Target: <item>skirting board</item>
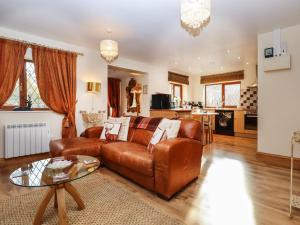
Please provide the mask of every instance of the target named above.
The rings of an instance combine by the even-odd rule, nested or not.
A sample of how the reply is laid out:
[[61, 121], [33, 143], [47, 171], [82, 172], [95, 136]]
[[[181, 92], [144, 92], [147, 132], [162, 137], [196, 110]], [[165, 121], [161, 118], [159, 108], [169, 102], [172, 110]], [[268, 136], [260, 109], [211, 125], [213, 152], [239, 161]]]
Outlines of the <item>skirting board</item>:
[[22, 156], [11, 158], [0, 158], [0, 162], [1, 161], [17, 160], [24, 159], [32, 157], [38, 157], [43, 156], [48, 157], [46, 156], [51, 157], [50, 152], [44, 152], [46, 153], [41, 153], [30, 155]]
[[[278, 155], [271, 154], [267, 153], [257, 152], [256, 155], [257, 159], [271, 165], [286, 168], [290, 168], [290, 157]], [[294, 168], [298, 170], [300, 170], [300, 158], [294, 158]]]

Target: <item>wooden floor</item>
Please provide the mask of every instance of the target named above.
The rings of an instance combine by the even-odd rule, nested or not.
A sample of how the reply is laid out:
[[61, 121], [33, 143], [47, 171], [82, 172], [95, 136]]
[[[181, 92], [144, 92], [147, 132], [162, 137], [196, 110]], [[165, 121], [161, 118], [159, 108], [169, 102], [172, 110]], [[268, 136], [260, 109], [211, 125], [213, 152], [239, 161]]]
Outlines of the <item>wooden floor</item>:
[[[300, 210], [295, 211], [295, 215], [293, 219], [289, 219], [288, 214], [289, 182], [289, 169], [273, 167], [261, 162], [256, 159], [256, 141], [253, 139], [220, 136], [216, 136], [215, 143], [205, 147], [200, 178], [188, 186], [185, 190], [178, 194], [171, 201], [166, 201], [159, 198], [154, 194], [104, 168], [100, 168], [99, 172], [112, 181], [118, 183], [126, 189], [165, 212], [183, 221], [187, 224], [216, 225], [279, 225], [300, 224]], [[0, 162], [0, 198], [9, 196], [13, 196], [30, 190], [13, 186], [8, 181], [8, 174], [16, 167], [23, 163], [45, 157], [45, 155]], [[295, 181], [296, 190], [300, 195], [300, 171], [296, 171]]]

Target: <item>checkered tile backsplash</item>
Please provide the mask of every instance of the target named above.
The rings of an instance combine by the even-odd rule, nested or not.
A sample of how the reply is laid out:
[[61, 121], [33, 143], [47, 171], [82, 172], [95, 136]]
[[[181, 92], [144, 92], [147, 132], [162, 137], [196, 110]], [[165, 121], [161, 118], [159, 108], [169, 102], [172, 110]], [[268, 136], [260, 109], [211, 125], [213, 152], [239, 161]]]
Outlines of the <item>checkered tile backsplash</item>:
[[249, 88], [242, 90], [241, 93], [240, 103], [241, 107], [242, 107], [246, 110], [250, 110], [257, 111], [257, 88]]

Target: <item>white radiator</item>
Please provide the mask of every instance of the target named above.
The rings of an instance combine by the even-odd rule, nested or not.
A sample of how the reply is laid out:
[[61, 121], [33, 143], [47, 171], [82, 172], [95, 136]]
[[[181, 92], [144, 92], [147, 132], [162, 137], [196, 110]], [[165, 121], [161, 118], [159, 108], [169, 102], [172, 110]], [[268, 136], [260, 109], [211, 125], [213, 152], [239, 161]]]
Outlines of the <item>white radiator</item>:
[[49, 152], [50, 130], [49, 125], [43, 121], [42, 123], [38, 123], [6, 124], [5, 127], [5, 158], [19, 157], [20, 156], [36, 154], [45, 152]]

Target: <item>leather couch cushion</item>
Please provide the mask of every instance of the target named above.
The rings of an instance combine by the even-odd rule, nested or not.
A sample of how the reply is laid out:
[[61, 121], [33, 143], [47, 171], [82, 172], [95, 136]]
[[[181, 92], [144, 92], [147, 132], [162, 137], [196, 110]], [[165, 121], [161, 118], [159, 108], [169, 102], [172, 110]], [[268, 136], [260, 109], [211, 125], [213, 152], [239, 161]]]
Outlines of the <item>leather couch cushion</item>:
[[133, 149], [128, 149], [128, 151], [123, 152], [120, 159], [120, 164], [123, 166], [140, 173], [146, 176], [150, 176], [151, 177], [154, 175], [153, 170], [154, 163], [153, 162], [153, 154], [150, 153], [145, 149], [142, 150], [137, 148], [131, 148]]
[[109, 143], [102, 146], [101, 157], [108, 161], [115, 163], [119, 165], [120, 165], [120, 162], [121, 154], [129, 148], [129, 145], [132, 143], [126, 142], [116, 142], [112, 143]]
[[201, 141], [201, 133], [202, 127], [201, 129], [201, 124], [199, 121], [191, 119], [183, 119], [181, 120], [180, 129], [178, 135], [178, 137], [184, 138], [188, 138], [197, 140]]
[[153, 155], [147, 151], [146, 147], [142, 145], [136, 143], [124, 142], [118, 142], [114, 143], [111, 143], [103, 145], [101, 155], [104, 160], [122, 166], [139, 173], [150, 177], [154, 176], [153, 163]]
[[152, 137], [154, 132], [148, 130], [142, 129], [135, 129], [132, 135], [131, 142], [132, 142], [146, 146], [148, 146], [149, 143]]
[[100, 156], [100, 154], [101, 148], [104, 142], [97, 138], [86, 138], [80, 137], [78, 138], [73, 138], [54, 140], [50, 141], [50, 152], [52, 156], [53, 157], [65, 155], [79, 155]]

